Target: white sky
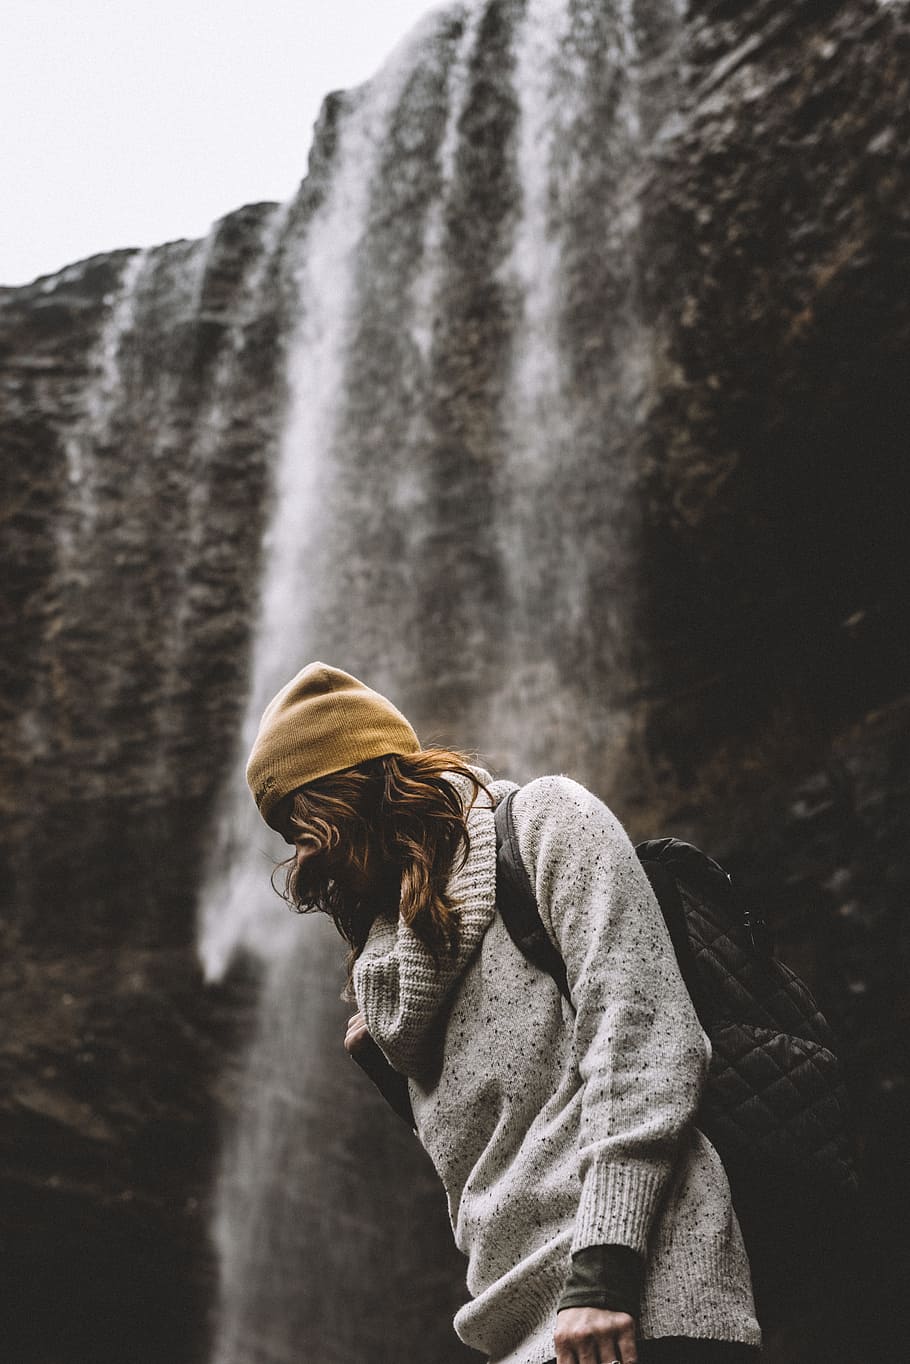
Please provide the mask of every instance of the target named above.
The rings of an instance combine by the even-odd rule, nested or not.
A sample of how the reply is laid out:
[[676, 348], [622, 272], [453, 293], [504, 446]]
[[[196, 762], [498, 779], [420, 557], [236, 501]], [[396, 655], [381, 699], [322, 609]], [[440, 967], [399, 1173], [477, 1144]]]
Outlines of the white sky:
[[248, 202], [288, 199], [304, 175], [313, 124], [325, 93], [358, 84], [375, 72], [396, 43], [437, 0], [0, 0], [0, 284], [21, 284], [97, 252], [205, 235], [214, 220]]

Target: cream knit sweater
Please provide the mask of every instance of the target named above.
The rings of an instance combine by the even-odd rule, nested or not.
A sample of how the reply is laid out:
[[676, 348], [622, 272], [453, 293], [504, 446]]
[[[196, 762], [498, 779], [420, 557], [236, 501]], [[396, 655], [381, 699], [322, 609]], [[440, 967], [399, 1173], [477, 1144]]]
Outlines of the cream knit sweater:
[[[597, 1244], [623, 1244], [646, 1255], [640, 1327], [643, 1336], [681, 1335], [759, 1344], [749, 1270], [723, 1167], [713, 1147], [692, 1124], [706, 1075], [710, 1048], [682, 981], [663, 918], [626, 833], [607, 807], [587, 790], [565, 777], [545, 777], [524, 786], [512, 805], [521, 853], [534, 885], [542, 917], [566, 963], [574, 1009], [564, 1001], [551, 977], [530, 964], [513, 944], [495, 908], [496, 850], [492, 808], [483, 793], [468, 815], [470, 855], [448, 886], [460, 910], [463, 937], [457, 958], [436, 970], [426, 950], [400, 921], [377, 919], [354, 972], [355, 993], [370, 1032], [395, 1068], [407, 1074], [418, 1134], [444, 1184], [455, 1241], [468, 1259], [467, 1286], [472, 1298], [454, 1317], [458, 1337], [497, 1364], [543, 1364], [554, 1357], [555, 1310], [574, 1250]], [[512, 787], [482, 773], [496, 802]]]

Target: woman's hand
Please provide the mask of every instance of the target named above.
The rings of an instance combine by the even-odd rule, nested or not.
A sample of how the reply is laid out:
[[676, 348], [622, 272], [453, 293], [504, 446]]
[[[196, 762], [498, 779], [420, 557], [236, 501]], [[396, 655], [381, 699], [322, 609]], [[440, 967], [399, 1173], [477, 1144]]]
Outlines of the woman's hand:
[[360, 1048], [369, 1035], [364, 1017], [360, 1011], [349, 1018], [344, 1043], [345, 1048], [351, 1056]]
[[556, 1364], [638, 1364], [637, 1338], [635, 1320], [628, 1314], [588, 1307], [564, 1308], [557, 1313], [554, 1340], [557, 1353]]

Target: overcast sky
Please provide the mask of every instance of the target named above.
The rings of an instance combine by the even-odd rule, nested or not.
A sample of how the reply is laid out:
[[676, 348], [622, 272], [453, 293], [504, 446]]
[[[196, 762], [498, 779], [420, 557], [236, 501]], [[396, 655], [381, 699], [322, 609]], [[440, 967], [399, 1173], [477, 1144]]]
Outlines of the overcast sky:
[[0, 284], [21, 284], [96, 252], [204, 235], [215, 219], [245, 203], [289, 198], [305, 172], [312, 127], [325, 93], [358, 84], [373, 73], [398, 41], [437, 0], [1, 0], [0, 27]]

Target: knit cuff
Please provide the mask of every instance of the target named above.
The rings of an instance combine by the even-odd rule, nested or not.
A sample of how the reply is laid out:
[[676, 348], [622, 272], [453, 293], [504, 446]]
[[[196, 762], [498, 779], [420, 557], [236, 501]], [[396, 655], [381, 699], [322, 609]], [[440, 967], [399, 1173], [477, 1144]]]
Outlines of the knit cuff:
[[664, 1164], [611, 1162], [606, 1164], [594, 1162], [588, 1170], [583, 1183], [571, 1247], [572, 1253], [591, 1245], [625, 1245], [645, 1255], [650, 1225], [666, 1172]]
[[637, 1320], [640, 1316], [640, 1298], [643, 1273], [643, 1259], [636, 1251], [621, 1245], [593, 1245], [578, 1251], [572, 1256], [572, 1264], [557, 1311], [572, 1307], [590, 1307], [625, 1313]]

